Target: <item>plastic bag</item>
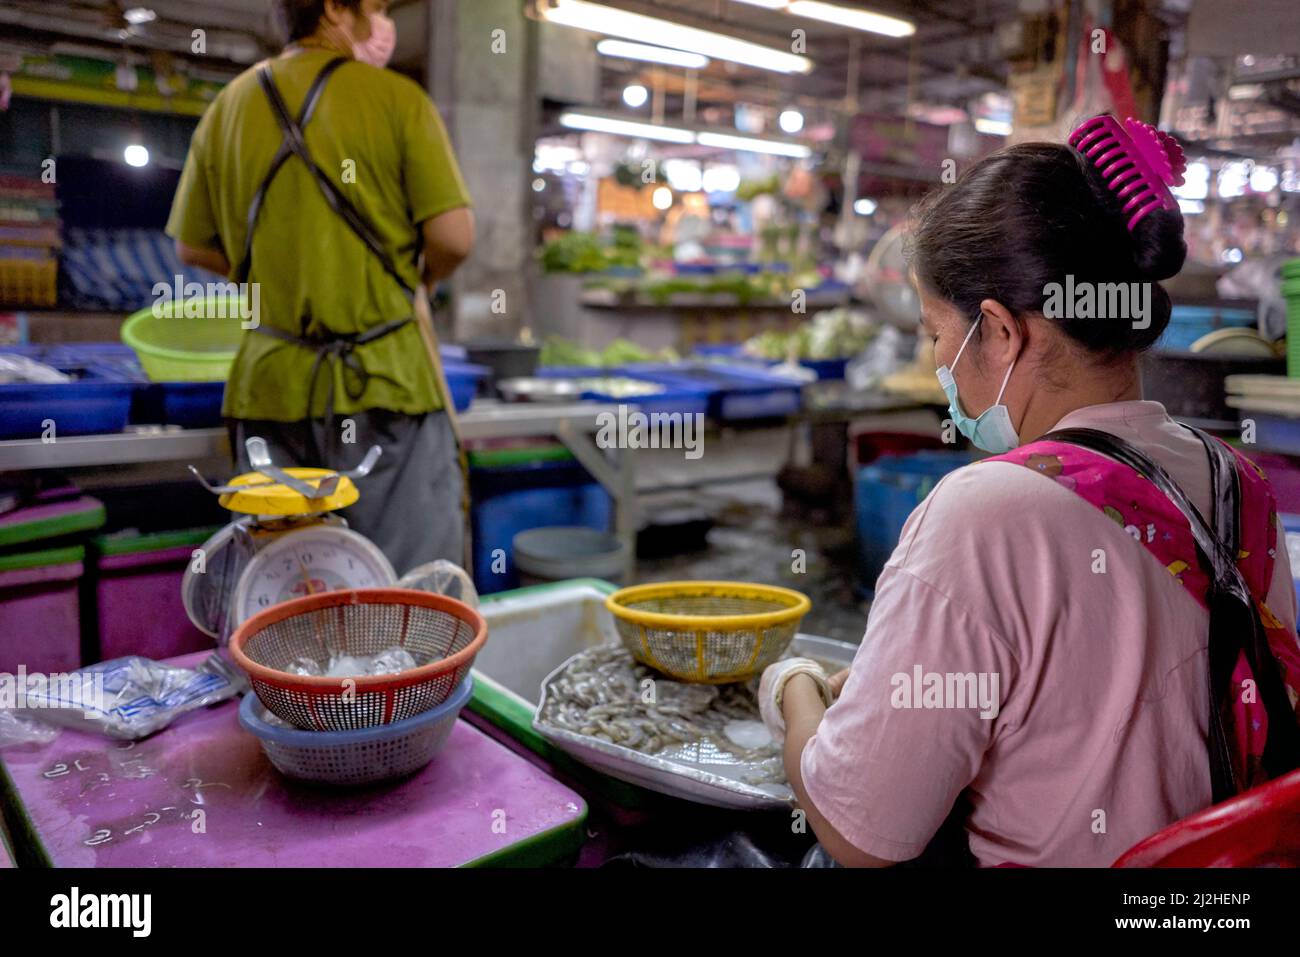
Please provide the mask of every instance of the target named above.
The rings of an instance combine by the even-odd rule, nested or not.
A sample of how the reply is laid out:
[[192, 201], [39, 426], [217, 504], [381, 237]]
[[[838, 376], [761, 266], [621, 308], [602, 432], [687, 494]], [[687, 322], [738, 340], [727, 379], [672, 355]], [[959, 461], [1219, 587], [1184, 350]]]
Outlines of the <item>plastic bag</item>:
[[407, 572], [398, 582], [398, 587], [414, 589], [439, 594], [460, 601], [473, 608], [477, 609], [479, 605], [479, 596], [471, 578], [461, 567], [447, 560], [440, 559], [416, 567]]
[[884, 325], [877, 334], [854, 359], [847, 364], [845, 372], [846, 383], [849, 388], [858, 391], [869, 391], [875, 388], [887, 377], [902, 368], [910, 361], [916, 338], [907, 335], [894, 326]]
[[4, 707], [0, 712], [0, 749], [30, 743], [47, 744], [59, 734], [59, 729], [48, 724], [17, 713]]
[[181, 668], [134, 656], [99, 663], [71, 673], [72, 680], [64, 680], [41, 689], [28, 689], [24, 706], [18, 713], [41, 721], [85, 731], [94, 730], [116, 739], [139, 740], [161, 729], [186, 712], [231, 698], [249, 688], [244, 675], [215, 653], [193, 669]]
[[46, 384], [61, 384], [73, 381], [72, 377], [49, 366], [22, 355], [7, 353], [0, 353], [0, 384], [23, 383]]

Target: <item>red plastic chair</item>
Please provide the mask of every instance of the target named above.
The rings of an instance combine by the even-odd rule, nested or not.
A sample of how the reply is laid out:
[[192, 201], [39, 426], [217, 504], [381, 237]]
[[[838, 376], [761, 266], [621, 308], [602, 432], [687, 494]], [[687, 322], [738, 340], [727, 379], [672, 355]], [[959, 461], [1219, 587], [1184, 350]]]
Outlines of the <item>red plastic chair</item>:
[[1115, 862], [1114, 867], [1300, 867], [1300, 769], [1175, 823], [1137, 843]]

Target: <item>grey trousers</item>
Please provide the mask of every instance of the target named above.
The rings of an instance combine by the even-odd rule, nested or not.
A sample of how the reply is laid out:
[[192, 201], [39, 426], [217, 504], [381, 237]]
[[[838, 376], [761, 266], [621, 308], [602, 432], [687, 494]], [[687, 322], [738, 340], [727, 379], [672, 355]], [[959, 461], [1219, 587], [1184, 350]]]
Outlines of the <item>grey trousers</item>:
[[[372, 445], [380, 445], [384, 451], [371, 474], [356, 481], [361, 498], [340, 512], [351, 528], [370, 539], [386, 554], [399, 576], [418, 565], [441, 558], [464, 565], [463, 483], [454, 434], [446, 414], [441, 411], [414, 416], [377, 409], [336, 417], [335, 427], [339, 432], [330, 443], [324, 418], [287, 422], [229, 419], [228, 424], [238, 472], [250, 471], [244, 439], [257, 435], [266, 440], [273, 463], [282, 466], [314, 466], [344, 470], [356, 467]], [[348, 422], [354, 423], [352, 436], [343, 431]], [[354, 440], [345, 444], [339, 436]]]

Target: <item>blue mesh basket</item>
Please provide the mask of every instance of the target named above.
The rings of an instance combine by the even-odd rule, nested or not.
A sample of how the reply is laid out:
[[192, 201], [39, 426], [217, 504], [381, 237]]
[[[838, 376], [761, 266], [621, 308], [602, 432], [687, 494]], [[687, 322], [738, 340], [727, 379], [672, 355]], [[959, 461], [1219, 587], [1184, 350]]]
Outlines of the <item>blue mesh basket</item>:
[[459, 714], [472, 695], [473, 679], [467, 676], [442, 704], [399, 722], [351, 731], [316, 731], [287, 727], [268, 713], [255, 694], [245, 694], [239, 710], [240, 725], [259, 739], [269, 760], [283, 775], [303, 781], [336, 786], [364, 786], [407, 776], [425, 767], [444, 747]]

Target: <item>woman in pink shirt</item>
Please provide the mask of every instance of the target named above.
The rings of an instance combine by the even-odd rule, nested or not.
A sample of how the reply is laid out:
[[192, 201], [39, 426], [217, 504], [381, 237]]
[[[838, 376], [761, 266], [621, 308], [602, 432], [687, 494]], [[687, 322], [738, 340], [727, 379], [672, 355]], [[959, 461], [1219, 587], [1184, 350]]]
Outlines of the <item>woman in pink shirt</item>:
[[[1176, 512], [1147, 522], [1139, 513], [1153, 506], [1139, 478], [1108, 471], [1113, 461], [1014, 453], [956, 471], [939, 483], [908, 520], [897, 548], [880, 576], [864, 639], [850, 669], [826, 679], [811, 665], [779, 663], [766, 672], [761, 693], [770, 726], [784, 731], [787, 776], [821, 844], [841, 865], [884, 866], [918, 858], [956, 808], [971, 851], [980, 865], [1107, 866], [1138, 840], [1212, 803], [1206, 606], [1192, 585], [1198, 559]], [[1164, 187], [1181, 173], [1172, 146], [1159, 188], [1137, 217], [1084, 148], [1038, 143], [1012, 147], [985, 159], [922, 204], [914, 229], [913, 270], [921, 296], [923, 334], [931, 337], [956, 424], [979, 447], [1002, 454], [1060, 428], [1088, 428], [1128, 441], [1165, 469], [1203, 516], [1213, 515], [1208, 446], [1141, 395], [1138, 355], [1156, 341], [1170, 320], [1171, 302], [1158, 282], [1178, 273], [1186, 255], [1181, 214]], [[1295, 646], [1296, 596], [1275, 515], [1256, 512], [1260, 613], [1275, 625], [1269, 637]], [[1117, 289], [1123, 283], [1128, 303], [1104, 316], [1056, 293]], [[1084, 497], [1085, 488], [1113, 496], [1108, 506]]]

